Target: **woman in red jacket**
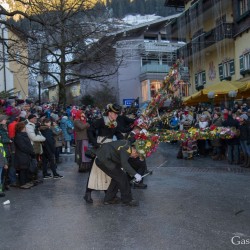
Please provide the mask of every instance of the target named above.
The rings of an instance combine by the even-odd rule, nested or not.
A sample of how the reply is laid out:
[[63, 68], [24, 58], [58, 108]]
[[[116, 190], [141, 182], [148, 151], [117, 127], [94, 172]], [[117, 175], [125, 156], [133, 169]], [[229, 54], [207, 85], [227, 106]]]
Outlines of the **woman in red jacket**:
[[87, 129], [91, 126], [87, 122], [86, 117], [83, 111], [82, 110], [78, 110], [75, 114], [74, 126], [75, 136], [76, 149], [75, 152], [75, 162], [78, 164], [79, 168], [78, 172], [84, 172], [88, 171], [91, 167], [91, 160], [85, 156], [85, 153], [88, 148], [88, 142]]

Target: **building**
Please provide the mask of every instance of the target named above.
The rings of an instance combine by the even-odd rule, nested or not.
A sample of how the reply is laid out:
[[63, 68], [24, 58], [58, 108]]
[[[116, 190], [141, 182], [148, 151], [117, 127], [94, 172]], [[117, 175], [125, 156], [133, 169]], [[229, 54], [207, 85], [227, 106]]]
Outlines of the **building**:
[[[80, 105], [81, 103], [81, 96], [80, 81], [78, 80], [71, 80], [73, 81], [69, 81], [66, 85], [66, 96], [67, 104], [71, 104]], [[59, 99], [58, 97], [59, 93], [58, 85], [56, 84], [47, 87], [48, 91], [48, 101], [51, 103], [58, 103]]]
[[249, 40], [250, 36], [249, 32], [250, 24], [250, 4], [248, 0], [231, 1], [225, 0], [203, 0], [181, 1], [171, 1], [169, 0], [165, 2], [165, 6], [186, 7], [182, 14], [170, 22], [166, 27], [167, 33], [171, 38], [172, 41], [183, 41], [187, 44], [178, 50], [178, 57], [182, 57], [185, 61], [185, 65], [189, 68], [191, 85], [190, 94], [214, 84], [224, 80], [233, 82], [236, 85], [250, 80], [250, 51]]
[[[20, 99], [26, 99], [28, 96], [28, 67], [23, 65], [24, 64], [19, 63], [20, 57], [27, 58], [27, 44], [25, 39], [20, 35], [16, 32], [10, 29], [7, 29], [5, 25], [1, 24], [0, 27], [0, 42], [1, 40], [0, 49], [0, 91], [6, 91], [14, 89], [14, 96]], [[6, 43], [8, 46], [8, 52], [7, 48]], [[0, 18], [4, 18], [2, 15]]]
[[[124, 29], [111, 35], [115, 36], [117, 40], [113, 53], [114, 57], [114, 61], [118, 58], [123, 58], [122, 62], [115, 74], [106, 79], [110, 86], [116, 89], [117, 102], [121, 104], [126, 104], [126, 101], [135, 99], [139, 96], [139, 102], [142, 103], [150, 100], [153, 95], [158, 91], [171, 66], [176, 62], [177, 56], [177, 49], [182, 47], [185, 43], [176, 41], [175, 42], [171, 42], [168, 37], [165, 26], [171, 20], [177, 17], [179, 14], [167, 17], [155, 19], [155, 20]], [[95, 88], [98, 88], [98, 83], [90, 80], [81, 79], [81, 94], [84, 95], [91, 94]], [[188, 72], [184, 71], [182, 73], [187, 73], [185, 81], [189, 82], [189, 77]], [[114, 62], [108, 62], [106, 66], [110, 67]], [[85, 70], [84, 67], [79, 67], [82, 72]]]

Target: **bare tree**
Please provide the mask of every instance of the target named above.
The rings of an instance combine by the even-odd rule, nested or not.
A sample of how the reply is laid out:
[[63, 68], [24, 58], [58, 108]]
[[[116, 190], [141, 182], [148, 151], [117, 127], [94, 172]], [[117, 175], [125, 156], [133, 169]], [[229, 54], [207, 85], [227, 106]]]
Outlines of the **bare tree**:
[[[23, 7], [17, 10], [6, 10], [0, 4], [0, 15], [6, 16], [13, 19], [5, 21], [0, 19], [0, 23], [4, 24], [8, 28], [13, 30], [28, 41], [29, 51], [27, 56], [20, 52], [25, 49], [18, 39], [8, 38], [11, 42], [4, 41], [8, 52], [9, 60], [17, 60], [17, 54], [19, 54], [18, 62], [24, 65], [27, 65], [34, 74], [41, 73], [45, 82], [59, 85], [59, 103], [64, 104], [66, 99], [65, 88], [66, 83], [73, 79], [91, 79], [100, 82], [106, 82], [106, 78], [116, 73], [119, 66], [121, 64], [122, 58], [117, 59], [111, 67], [107, 67], [107, 62], [115, 61], [108, 58], [112, 56], [113, 47], [119, 37], [116, 34], [114, 25], [108, 19], [104, 5], [100, 4], [93, 6], [92, 0], [15, 0], [14, 8], [18, 4]], [[85, 70], [75, 70], [80, 64]]]

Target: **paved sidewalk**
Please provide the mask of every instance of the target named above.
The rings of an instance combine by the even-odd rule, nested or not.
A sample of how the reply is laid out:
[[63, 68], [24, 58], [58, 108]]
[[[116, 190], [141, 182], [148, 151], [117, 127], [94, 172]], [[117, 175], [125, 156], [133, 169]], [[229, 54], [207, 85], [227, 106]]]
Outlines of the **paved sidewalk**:
[[[42, 184], [29, 190], [13, 189], [7, 193], [6, 198], [1, 198], [0, 211], [0, 249], [37, 250], [44, 249], [63, 250], [88, 249], [105, 250], [118, 249], [159, 250], [163, 249], [178, 250], [209, 249], [213, 250], [248, 249], [250, 245], [235, 245], [230, 241], [235, 235], [234, 243], [243, 242], [250, 239], [250, 172], [237, 166], [229, 165], [224, 161], [216, 162], [207, 157], [203, 158], [199, 157], [194, 160], [176, 160], [177, 145], [161, 144], [157, 152], [148, 159], [148, 165], [150, 169], [168, 159], [168, 163], [154, 171], [153, 175], [147, 177], [145, 181], [148, 185], [148, 190], [132, 190], [134, 198], [138, 199], [140, 203], [139, 207], [128, 207], [120, 205], [103, 205], [102, 201], [104, 196], [103, 192], [93, 192], [94, 205], [85, 204], [83, 196], [88, 174], [78, 173], [73, 155], [63, 156], [64, 161], [59, 167], [58, 173], [65, 175], [61, 180], [47, 180]], [[3, 201], [10, 199], [10, 205], [2, 205]]]

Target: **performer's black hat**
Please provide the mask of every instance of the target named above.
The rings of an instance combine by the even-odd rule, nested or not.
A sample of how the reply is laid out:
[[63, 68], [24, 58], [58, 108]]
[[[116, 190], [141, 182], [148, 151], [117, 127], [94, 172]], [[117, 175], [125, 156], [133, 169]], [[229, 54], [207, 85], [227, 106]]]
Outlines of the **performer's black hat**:
[[105, 111], [109, 112], [113, 112], [117, 114], [119, 114], [121, 111], [121, 106], [115, 103], [113, 104], [108, 104], [107, 106], [107, 110]]

